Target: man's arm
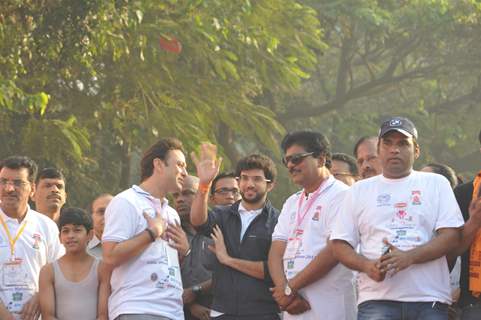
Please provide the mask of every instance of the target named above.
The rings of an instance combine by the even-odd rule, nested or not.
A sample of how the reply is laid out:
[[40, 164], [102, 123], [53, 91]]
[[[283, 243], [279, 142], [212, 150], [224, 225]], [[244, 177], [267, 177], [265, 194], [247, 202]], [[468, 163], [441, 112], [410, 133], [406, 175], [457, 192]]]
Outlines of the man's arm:
[[211, 236], [214, 241], [214, 245], [208, 248], [215, 253], [220, 263], [230, 267], [238, 271], [246, 274], [257, 279], [264, 280], [265, 276], [264, 269], [264, 261], [253, 261], [241, 259], [234, 258], [228, 255], [224, 240], [223, 235], [219, 227], [215, 226], [213, 229], [213, 232]]
[[161, 237], [165, 230], [165, 222], [160, 213], [161, 212], [157, 212], [154, 218], [149, 217], [145, 212], [144, 217], [147, 222], [148, 228], [134, 237], [125, 241], [119, 242], [106, 241], [102, 243], [103, 257], [104, 262], [114, 267], [114, 268], [139, 255], [157, 238]]
[[365, 273], [372, 279], [379, 282], [384, 280], [385, 272], [382, 272], [379, 267], [379, 260], [371, 260], [361, 255], [359, 255], [347, 241], [338, 239], [333, 239], [331, 242], [332, 250], [335, 258], [348, 268], [361, 272]]
[[192, 204], [190, 218], [191, 224], [195, 227], [201, 226], [207, 222], [208, 212], [208, 196], [211, 183], [218, 173], [222, 158], [217, 159], [217, 146], [207, 143], [203, 143], [200, 148], [200, 155], [199, 159], [193, 152], [191, 155], [196, 167], [199, 180], [199, 187]]
[[14, 316], [10, 313], [4, 305], [2, 301], [0, 301], [0, 319], [11, 320], [15, 320]]
[[[185, 288], [183, 291], [182, 297], [184, 305], [187, 305], [195, 302], [197, 298], [196, 294], [193, 291], [192, 287], [188, 287], [190, 288]], [[212, 285], [212, 279], [210, 279], [198, 284], [199, 287], [200, 285], [201, 290], [201, 294], [206, 294], [210, 292]]]
[[479, 198], [473, 201], [472, 201], [469, 207], [469, 218], [461, 229], [461, 240], [458, 246], [448, 254], [448, 261], [455, 261], [456, 257], [461, 255], [467, 250], [468, 250], [475, 238], [477, 233], [481, 227], [481, 198]]
[[98, 269], [99, 288], [98, 289], [98, 303], [97, 320], [108, 320], [108, 299], [111, 293], [110, 279], [112, 270], [112, 266], [108, 265], [107, 266], [104, 262], [100, 262]]
[[380, 269], [385, 272], [392, 270], [396, 273], [414, 264], [420, 264], [431, 261], [446, 255], [459, 245], [459, 228], [442, 228], [437, 230], [437, 235], [425, 244], [411, 250], [403, 251], [394, 246], [384, 239], [385, 244], [389, 246], [390, 252], [381, 257]]
[[41, 269], [39, 277], [40, 306], [42, 318], [44, 320], [55, 320], [55, 294], [54, 285], [53, 268], [51, 264], [47, 264]]

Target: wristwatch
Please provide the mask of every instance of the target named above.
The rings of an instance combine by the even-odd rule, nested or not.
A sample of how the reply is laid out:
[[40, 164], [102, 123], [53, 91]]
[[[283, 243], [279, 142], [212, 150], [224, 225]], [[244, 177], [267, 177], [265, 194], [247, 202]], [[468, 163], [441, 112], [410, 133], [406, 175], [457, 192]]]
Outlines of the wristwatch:
[[202, 287], [199, 285], [194, 285], [192, 288], [192, 292], [196, 295], [198, 295], [202, 293]]
[[290, 296], [293, 292], [288, 283], [287, 282], [285, 288], [284, 293], [286, 296]]

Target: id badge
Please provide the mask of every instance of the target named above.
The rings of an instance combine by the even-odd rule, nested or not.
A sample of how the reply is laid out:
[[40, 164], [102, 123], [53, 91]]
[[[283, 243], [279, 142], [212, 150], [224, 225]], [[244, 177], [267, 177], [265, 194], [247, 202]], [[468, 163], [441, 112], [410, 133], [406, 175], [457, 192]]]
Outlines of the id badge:
[[15, 258], [14, 260], [8, 261], [3, 264], [3, 282], [5, 286], [16, 287], [28, 286], [28, 275], [25, 269], [23, 259], [19, 258]]
[[297, 255], [298, 254], [302, 244], [301, 238], [290, 238], [288, 242], [284, 258], [287, 259], [295, 259]]

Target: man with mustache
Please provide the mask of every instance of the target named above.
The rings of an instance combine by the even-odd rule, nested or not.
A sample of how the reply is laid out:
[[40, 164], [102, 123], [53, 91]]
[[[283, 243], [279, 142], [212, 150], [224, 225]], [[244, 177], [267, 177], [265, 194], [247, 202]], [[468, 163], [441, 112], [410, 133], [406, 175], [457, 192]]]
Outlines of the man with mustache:
[[[409, 119], [402, 117], [392, 117], [383, 122], [379, 132], [378, 152], [382, 167], [382, 174], [356, 183], [347, 191], [331, 237], [335, 256], [346, 266], [359, 272], [358, 281], [358, 320], [390, 319], [429, 320], [448, 320], [448, 307], [451, 302], [451, 293], [446, 255], [458, 245], [460, 236], [459, 228], [463, 223], [460, 210], [449, 182], [441, 175], [413, 170], [413, 163], [419, 156], [420, 150], [417, 131], [413, 123]], [[354, 249], [359, 246], [359, 253]]]
[[65, 177], [61, 171], [55, 168], [45, 168], [39, 172], [36, 181], [36, 185], [35, 192], [32, 198], [35, 204], [35, 210], [47, 216], [57, 223], [58, 221], [61, 209], [66, 201]]
[[64, 249], [59, 240], [59, 232], [55, 223], [46, 216], [31, 209], [28, 205], [28, 201], [35, 191], [35, 179], [37, 172], [37, 166], [34, 161], [29, 158], [21, 156], [13, 156], [3, 160], [0, 164], [0, 263], [1, 270], [0, 289], [0, 320], [13, 320], [17, 319], [30, 320], [38, 319], [40, 313], [38, 293], [38, 282], [40, 269], [46, 264], [54, 261], [64, 254]]
[[[284, 312], [283, 320], [315, 320], [319, 319], [332, 320], [351, 320], [355, 318], [355, 302], [352, 284], [353, 273], [338, 262], [333, 255], [329, 237], [347, 186], [330, 174], [331, 157], [330, 144], [326, 137], [320, 133], [311, 131], [300, 131], [287, 134], [281, 144], [284, 155], [283, 162], [289, 171], [292, 182], [304, 188], [287, 199], [283, 206], [278, 223], [272, 236], [273, 240], [269, 255], [269, 269], [275, 285], [273, 296]], [[305, 303], [296, 303], [299, 299]]]
[[193, 159], [196, 165], [199, 179], [199, 187], [192, 205], [191, 218], [192, 225], [196, 227], [198, 231], [207, 236], [211, 235], [214, 241], [212, 249], [215, 253], [218, 260], [213, 269], [213, 303], [211, 309], [211, 318], [218, 320], [274, 320], [279, 319], [278, 314], [279, 310], [269, 291], [272, 285], [267, 266], [267, 257], [271, 242], [271, 235], [277, 222], [279, 212], [271, 204], [267, 199], [267, 193], [273, 189], [277, 172], [273, 161], [265, 156], [256, 154], [243, 157], [237, 164], [235, 173], [238, 178], [242, 200], [227, 207], [216, 207], [210, 213], [207, 206], [210, 186], [219, 169], [220, 161], [216, 157], [217, 150], [215, 146], [210, 144], [202, 144], [200, 158], [193, 154]]
[[366, 136], [359, 139], [354, 148], [354, 155], [357, 161], [358, 171], [361, 179], [365, 179], [374, 176], [379, 175], [382, 171], [381, 163], [378, 157], [377, 144], [378, 146], [378, 137], [373, 136], [371, 137]]

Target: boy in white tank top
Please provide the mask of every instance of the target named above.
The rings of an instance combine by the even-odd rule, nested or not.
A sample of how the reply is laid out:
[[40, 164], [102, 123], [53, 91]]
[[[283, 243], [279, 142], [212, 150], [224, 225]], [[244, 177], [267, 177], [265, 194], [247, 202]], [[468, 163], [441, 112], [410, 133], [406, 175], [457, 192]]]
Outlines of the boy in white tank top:
[[44, 266], [41, 270], [39, 282], [40, 290], [40, 307], [43, 320], [68, 320], [72, 319], [95, 320], [108, 320], [107, 302], [110, 291], [108, 280], [101, 272], [103, 268], [102, 262], [87, 253], [87, 246], [93, 235], [92, 222], [91, 216], [81, 209], [77, 208], [67, 208], [62, 211], [59, 221], [60, 239], [66, 250], [66, 254], [57, 260]]

